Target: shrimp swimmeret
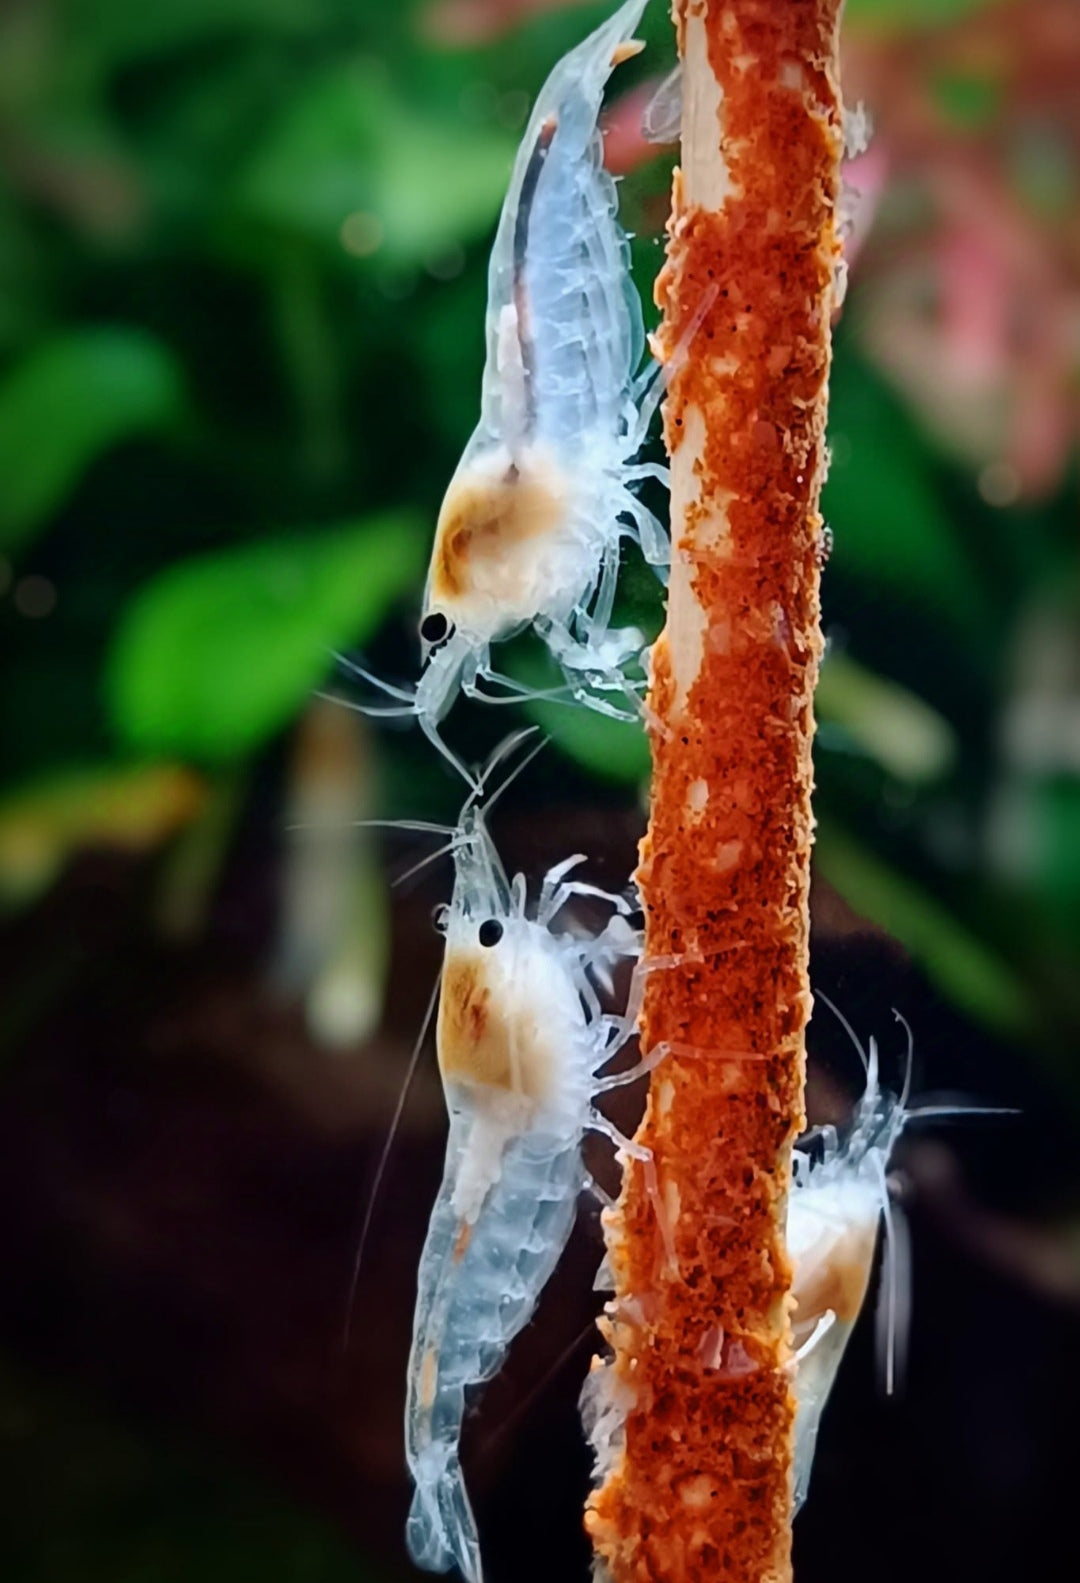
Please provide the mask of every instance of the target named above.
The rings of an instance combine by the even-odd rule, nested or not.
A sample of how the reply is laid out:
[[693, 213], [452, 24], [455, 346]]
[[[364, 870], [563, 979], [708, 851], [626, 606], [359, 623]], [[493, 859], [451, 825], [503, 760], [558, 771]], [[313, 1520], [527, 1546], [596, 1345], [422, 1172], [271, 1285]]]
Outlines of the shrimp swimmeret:
[[[582, 1136], [590, 1127], [605, 1132], [630, 1153], [648, 1155], [622, 1139], [591, 1104], [596, 1093], [639, 1076], [648, 1064], [604, 1079], [596, 1074], [629, 1036], [628, 1019], [603, 1014], [593, 979], [602, 983], [620, 958], [636, 959], [642, 941], [627, 919], [628, 903], [568, 877], [581, 858], [572, 858], [548, 872], [534, 908], [529, 906], [522, 875], [508, 882], [477, 810], [467, 804], [454, 844], [456, 882], [445, 920], [446, 943], [437, 1027], [437, 1050], [450, 1119], [445, 1169], [420, 1263], [406, 1408], [406, 1455], [415, 1490], [407, 1527], [408, 1549], [418, 1565], [438, 1572], [456, 1566], [470, 1583], [482, 1578], [477, 1531], [458, 1456], [467, 1389], [494, 1375], [512, 1338], [525, 1326], [570, 1234], [578, 1196], [589, 1180], [582, 1159]], [[573, 895], [601, 896], [616, 908], [605, 928], [591, 940], [557, 930], [555, 915]]]
[[[420, 626], [424, 670], [415, 691], [392, 688], [360, 673], [399, 699], [399, 706], [371, 712], [415, 714], [428, 735], [445, 753], [437, 728], [460, 688], [476, 696], [483, 679], [501, 684], [511, 693], [531, 690], [491, 670], [490, 645], [531, 625], [543, 637], [568, 680], [562, 691], [610, 714], [626, 715], [629, 684], [621, 667], [643, 649], [640, 632], [610, 630], [621, 538], [632, 537], [655, 567], [667, 564], [667, 535], [632, 487], [650, 475], [666, 481], [666, 467], [633, 463], [660, 397], [657, 365], [635, 378], [645, 347], [641, 306], [630, 276], [628, 239], [618, 223], [616, 185], [603, 166], [603, 139], [597, 123], [604, 89], [614, 67], [640, 48], [631, 37], [648, 0], [629, 1], [557, 65], [539, 94], [516, 161], [490, 260], [485, 363], [480, 419], [449, 486], [438, 519]], [[621, 708], [603, 694], [621, 693]]]

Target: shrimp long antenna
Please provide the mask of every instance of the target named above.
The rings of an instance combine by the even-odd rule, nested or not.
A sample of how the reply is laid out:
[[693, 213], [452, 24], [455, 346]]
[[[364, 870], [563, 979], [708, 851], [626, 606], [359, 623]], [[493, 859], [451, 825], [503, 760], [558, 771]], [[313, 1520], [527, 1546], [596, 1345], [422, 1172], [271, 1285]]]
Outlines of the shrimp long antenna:
[[328, 829], [357, 828], [397, 829], [413, 833], [424, 833], [448, 836], [454, 834], [456, 827], [444, 825], [433, 821], [377, 819], [350, 820], [330, 827], [324, 823], [307, 821], [290, 824], [284, 827], [287, 832], [320, 832]]
[[417, 712], [412, 704], [374, 705], [365, 705], [324, 689], [315, 689], [313, 696], [362, 715], [366, 718], [402, 718], [413, 715]]
[[894, 1019], [905, 1029], [907, 1036], [907, 1048], [905, 1060], [905, 1075], [898, 1104], [901, 1115], [905, 1115], [910, 1096], [913, 1072], [914, 1044], [913, 1032], [910, 1024], [900, 1011], [894, 1007], [893, 1012]]
[[501, 1445], [510, 1431], [528, 1412], [545, 1389], [561, 1372], [595, 1330], [596, 1320], [595, 1316], [589, 1319], [573, 1340], [568, 1343], [534, 1383], [514, 1405], [483, 1445], [480, 1454], [485, 1460]]
[[414, 705], [416, 692], [415, 686], [411, 690], [406, 687], [386, 681], [368, 670], [357, 661], [338, 651], [331, 651], [336, 662], [350, 674], [364, 681], [376, 689], [404, 703]]
[[398, 887], [430, 865], [449, 853], [453, 853], [460, 843], [460, 838], [456, 830], [448, 841], [430, 853], [418, 860], [403, 872], [395, 877], [391, 883], [394, 888]]
[[423, 1019], [409, 1059], [390, 1124], [377, 1164], [362, 1223], [347, 1296], [341, 1349], [346, 1352], [350, 1344], [353, 1313], [363, 1259], [380, 1191], [392, 1149], [397, 1136], [410, 1090], [415, 1077], [438, 997], [441, 979], [437, 977], [431, 991]]
[[[898, 1369], [899, 1340], [903, 1336], [905, 1343], [910, 1319], [910, 1246], [907, 1234], [907, 1224], [901, 1209], [893, 1204], [884, 1164], [880, 1159], [874, 1159], [882, 1196], [882, 1209], [885, 1222], [885, 1249], [882, 1288], [877, 1317], [878, 1341], [884, 1352], [885, 1394], [892, 1396], [896, 1389], [898, 1374], [903, 1372], [903, 1358]], [[904, 1306], [902, 1319], [897, 1318], [901, 1300]]]
[[[507, 776], [487, 800], [484, 811], [487, 814], [495, 804], [548, 744], [549, 739], [545, 735], [535, 744], [531, 750]], [[538, 729], [533, 727], [518, 735], [518, 742], [524, 741], [525, 735], [534, 732]]]
[[830, 1010], [850, 1037], [865, 1071], [869, 1071], [869, 1061], [865, 1050], [851, 1023], [833, 1000], [822, 991], [818, 989], [813, 991], [815, 1000], [820, 999]]
[[467, 806], [478, 799], [483, 793], [492, 775], [498, 766], [513, 755], [517, 748], [538, 732], [539, 728], [535, 726], [528, 726], [511, 733], [500, 742], [492, 751], [483, 767], [478, 773], [478, 788], [468, 800]]

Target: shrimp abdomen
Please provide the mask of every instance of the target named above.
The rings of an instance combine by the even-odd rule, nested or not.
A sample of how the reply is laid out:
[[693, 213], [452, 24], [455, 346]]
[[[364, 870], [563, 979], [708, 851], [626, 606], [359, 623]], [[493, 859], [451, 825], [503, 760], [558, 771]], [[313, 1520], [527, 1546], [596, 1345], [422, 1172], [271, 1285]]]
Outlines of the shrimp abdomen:
[[481, 1577], [475, 1522], [464, 1486], [458, 1452], [467, 1389], [495, 1373], [511, 1340], [528, 1320], [568, 1238], [584, 1179], [579, 1136], [524, 1133], [507, 1145], [499, 1179], [491, 1189], [472, 1227], [464, 1225], [453, 1206], [454, 1191], [468, 1147], [468, 1122], [463, 1118], [453, 1119], [446, 1168], [422, 1256], [406, 1406], [406, 1455], [416, 1488], [407, 1531], [410, 1552], [419, 1565], [438, 1572], [455, 1565], [474, 1583]]
[[[528, 432], [559, 447], [587, 444], [600, 428], [613, 433], [645, 344], [641, 306], [629, 276], [629, 245], [618, 223], [616, 186], [603, 165], [603, 144], [597, 123], [605, 87], [618, 58], [618, 46], [631, 37], [648, 0], [628, 0], [616, 13], [556, 66], [538, 96], [517, 160], [492, 253], [489, 271], [488, 344], [480, 434], [507, 439], [524, 425], [504, 407], [510, 383], [500, 336], [505, 336], [506, 312], [512, 313], [523, 366], [529, 370]], [[545, 156], [537, 175], [535, 155], [542, 146]]]

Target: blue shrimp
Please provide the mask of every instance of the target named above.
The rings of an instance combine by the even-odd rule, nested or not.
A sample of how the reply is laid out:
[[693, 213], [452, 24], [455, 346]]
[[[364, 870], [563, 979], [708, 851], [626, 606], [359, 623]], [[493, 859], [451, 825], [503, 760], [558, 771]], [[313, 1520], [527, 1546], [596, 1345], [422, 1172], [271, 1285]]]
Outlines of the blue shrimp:
[[[470, 1583], [482, 1578], [477, 1530], [458, 1456], [467, 1390], [494, 1376], [512, 1339], [526, 1325], [570, 1235], [579, 1194], [590, 1181], [581, 1155], [584, 1132], [603, 1131], [634, 1157], [652, 1158], [620, 1136], [591, 1103], [597, 1093], [640, 1076], [649, 1063], [606, 1078], [596, 1075], [630, 1035], [628, 1019], [603, 1014], [595, 986], [621, 958], [637, 959], [642, 939], [628, 920], [629, 903], [569, 877], [582, 858], [571, 858], [548, 873], [533, 909], [522, 876], [508, 882], [477, 809], [467, 804], [455, 839], [455, 889], [443, 921], [446, 939], [436, 1043], [450, 1121], [445, 1170], [422, 1254], [407, 1388], [406, 1457], [415, 1488], [406, 1540], [415, 1563], [431, 1571], [458, 1569]], [[603, 931], [589, 940], [558, 930], [554, 920], [571, 896], [601, 897], [616, 908]]]
[[415, 714], [428, 737], [451, 758], [437, 730], [458, 692], [493, 698], [479, 687], [484, 680], [504, 688], [495, 701], [534, 691], [491, 669], [490, 645], [530, 626], [545, 640], [567, 680], [549, 696], [571, 697], [619, 718], [636, 717], [640, 701], [622, 667], [643, 650], [640, 631], [610, 629], [622, 538], [633, 538], [655, 568], [666, 566], [670, 548], [662, 525], [633, 490], [646, 477], [668, 481], [665, 466], [634, 462], [660, 398], [659, 366], [636, 375], [645, 347], [641, 305], [630, 276], [628, 239], [618, 223], [616, 184], [603, 166], [603, 142], [597, 119], [611, 70], [638, 49], [631, 37], [648, 0], [627, 0], [615, 14], [557, 65], [538, 96], [516, 161], [490, 260], [485, 363], [480, 418], [447, 490], [439, 515], [420, 623], [423, 671], [415, 690], [394, 688], [355, 668], [398, 702], [369, 712]]

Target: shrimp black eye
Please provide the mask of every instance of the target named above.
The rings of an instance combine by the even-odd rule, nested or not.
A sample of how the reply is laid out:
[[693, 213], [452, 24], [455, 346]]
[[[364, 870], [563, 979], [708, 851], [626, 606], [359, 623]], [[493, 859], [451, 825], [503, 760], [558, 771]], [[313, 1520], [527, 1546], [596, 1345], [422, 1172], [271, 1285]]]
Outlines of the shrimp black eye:
[[484, 921], [480, 926], [478, 932], [478, 938], [481, 946], [489, 948], [498, 944], [503, 937], [504, 929], [503, 924], [497, 919], [491, 918]]
[[443, 903], [436, 906], [432, 912], [432, 924], [436, 931], [443, 934], [447, 931], [449, 916], [449, 907]]
[[645, 926], [646, 919], [643, 909], [636, 909], [627, 914], [626, 921], [629, 927], [635, 931], [641, 931]]
[[420, 625], [420, 636], [427, 643], [434, 646], [446, 642], [452, 634], [454, 629], [447, 617], [440, 611], [432, 611], [424, 617]]

